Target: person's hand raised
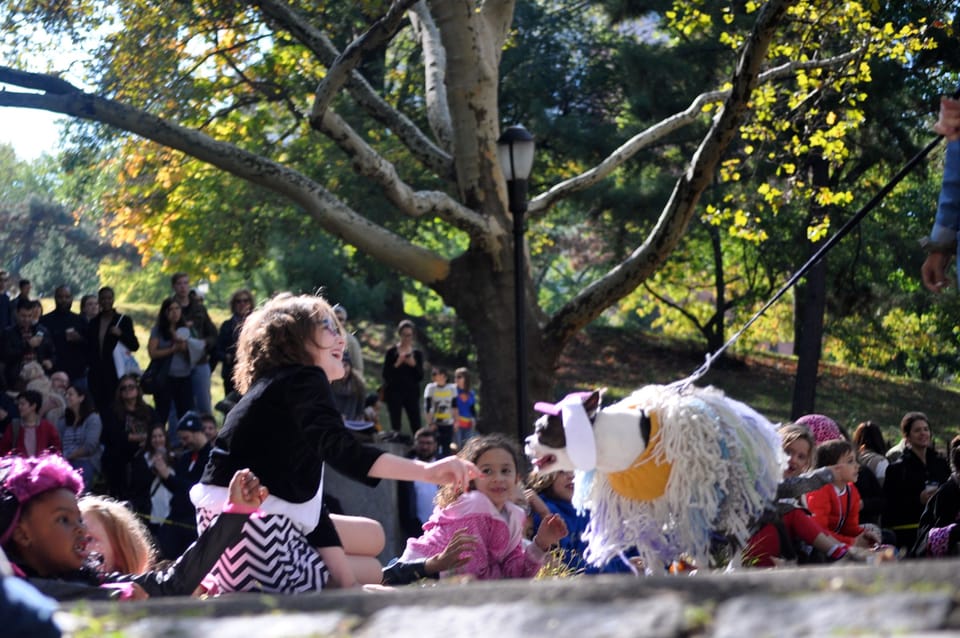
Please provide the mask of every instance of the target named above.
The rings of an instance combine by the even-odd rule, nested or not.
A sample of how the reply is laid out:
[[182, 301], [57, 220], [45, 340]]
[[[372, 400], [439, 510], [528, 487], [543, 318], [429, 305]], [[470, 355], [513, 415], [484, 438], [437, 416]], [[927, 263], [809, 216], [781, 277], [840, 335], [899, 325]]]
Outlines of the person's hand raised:
[[450, 484], [459, 492], [465, 492], [469, 490], [469, 482], [473, 479], [481, 476], [481, 472], [473, 463], [454, 456], [451, 456], [426, 464], [425, 469], [425, 481], [441, 484]]
[[468, 533], [464, 528], [455, 533], [443, 551], [428, 559], [425, 565], [427, 573], [434, 574], [455, 569], [469, 562], [478, 544], [478, 538]]
[[556, 514], [552, 514], [544, 518], [533, 540], [540, 549], [547, 552], [551, 547], [568, 534], [568, 530], [563, 518]]

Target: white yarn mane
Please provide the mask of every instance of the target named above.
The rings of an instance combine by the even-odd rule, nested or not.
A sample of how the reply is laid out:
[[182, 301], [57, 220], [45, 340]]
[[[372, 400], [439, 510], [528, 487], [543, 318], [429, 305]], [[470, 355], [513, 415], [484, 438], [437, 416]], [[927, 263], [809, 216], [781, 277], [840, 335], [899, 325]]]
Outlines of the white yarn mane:
[[778, 436], [770, 423], [746, 405], [730, 399], [714, 388], [690, 388], [682, 393], [666, 386], [645, 386], [616, 405], [621, 409], [627, 407], [655, 414], [659, 420], [659, 438], [652, 452], [660, 462], [671, 462], [672, 469], [663, 495], [649, 502], [629, 499], [613, 491], [605, 473], [595, 471], [581, 477], [577, 489], [586, 488], [584, 506], [590, 510], [590, 522], [583, 536], [588, 544], [586, 559], [593, 564], [602, 564], [630, 548], [636, 548], [648, 570], [656, 571], [683, 555], [691, 557], [701, 566], [709, 566], [711, 541], [716, 533], [725, 536], [739, 547], [744, 546], [751, 533], [750, 526], [773, 500], [782, 471], [783, 457]]

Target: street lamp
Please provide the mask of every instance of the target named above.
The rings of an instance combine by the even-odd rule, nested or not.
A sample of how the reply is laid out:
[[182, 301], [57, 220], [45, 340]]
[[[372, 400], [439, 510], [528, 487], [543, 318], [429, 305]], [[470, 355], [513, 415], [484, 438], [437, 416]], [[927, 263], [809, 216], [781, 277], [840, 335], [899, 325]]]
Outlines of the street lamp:
[[518, 441], [522, 444], [526, 431], [527, 392], [525, 331], [524, 246], [524, 214], [527, 209], [527, 181], [531, 171], [534, 157], [534, 137], [522, 126], [516, 125], [508, 128], [502, 133], [497, 142], [498, 159], [507, 183], [508, 193], [508, 207], [513, 217], [514, 263], [516, 366], [517, 424]]

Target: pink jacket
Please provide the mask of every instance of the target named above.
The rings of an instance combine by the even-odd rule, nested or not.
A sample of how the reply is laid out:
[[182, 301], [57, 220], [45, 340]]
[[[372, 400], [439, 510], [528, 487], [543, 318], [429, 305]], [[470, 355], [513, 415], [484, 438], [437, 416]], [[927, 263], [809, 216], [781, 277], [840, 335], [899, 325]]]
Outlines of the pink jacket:
[[[465, 494], [452, 504], [442, 509], [436, 508], [428, 521], [423, 525], [424, 533], [421, 537], [409, 539], [400, 561], [408, 561], [432, 556], [443, 551], [456, 532], [464, 530], [478, 538], [477, 548], [468, 562], [456, 570], [455, 574], [470, 574], [480, 579], [493, 579], [531, 577], [536, 574], [543, 562], [545, 555], [535, 544], [523, 538], [523, 531], [526, 515], [521, 508], [512, 503], [507, 503], [503, 513], [496, 510], [492, 502], [480, 491], [472, 491]], [[441, 576], [453, 575], [446, 572]]]

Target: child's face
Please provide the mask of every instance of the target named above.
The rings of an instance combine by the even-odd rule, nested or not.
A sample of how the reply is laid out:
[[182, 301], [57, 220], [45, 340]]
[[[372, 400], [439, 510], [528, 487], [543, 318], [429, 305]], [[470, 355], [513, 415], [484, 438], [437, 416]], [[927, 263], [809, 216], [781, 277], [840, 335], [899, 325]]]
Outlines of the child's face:
[[854, 453], [850, 451], [841, 456], [837, 464], [839, 471], [835, 477], [835, 482], [846, 484], [847, 483], [855, 483], [857, 479], [859, 471], [859, 466]]
[[109, 573], [117, 571], [116, 561], [114, 551], [108, 535], [99, 514], [92, 511], [87, 514], [84, 520], [86, 525], [88, 534], [87, 549], [89, 553], [97, 553], [103, 558], [98, 570], [104, 573]]
[[784, 472], [784, 478], [791, 478], [799, 475], [808, 470], [810, 466], [811, 447], [808, 441], [803, 439], [798, 439], [783, 448], [788, 457], [787, 469]]
[[61, 488], [40, 495], [32, 501], [18, 524], [13, 537], [19, 552], [27, 564], [43, 577], [53, 576], [80, 569], [87, 556], [87, 532], [74, 493], [67, 489]]
[[18, 410], [22, 418], [23, 417], [33, 417], [38, 413], [35, 405], [25, 398], [18, 398], [16, 402]]
[[465, 377], [463, 375], [457, 374], [455, 378], [456, 387], [459, 389], [463, 389], [465, 385], [466, 381]]
[[554, 498], [566, 502], [571, 502], [574, 494], [574, 472], [562, 471], [557, 473], [553, 483], [548, 490], [548, 494]]
[[305, 347], [314, 364], [324, 370], [329, 381], [341, 379], [345, 373], [342, 361], [343, 353], [346, 342], [340, 326], [333, 317], [327, 317], [321, 325], [315, 325], [313, 339], [306, 342]]
[[498, 510], [502, 510], [506, 503], [512, 499], [514, 489], [518, 482], [517, 470], [512, 454], [501, 448], [494, 448], [482, 453], [475, 463], [483, 475], [474, 481], [475, 488], [488, 497]]

